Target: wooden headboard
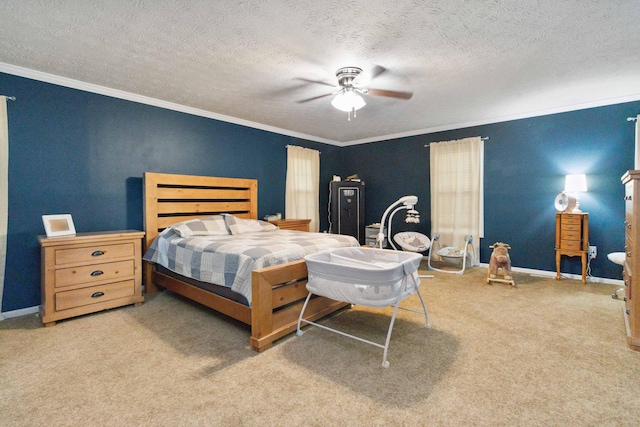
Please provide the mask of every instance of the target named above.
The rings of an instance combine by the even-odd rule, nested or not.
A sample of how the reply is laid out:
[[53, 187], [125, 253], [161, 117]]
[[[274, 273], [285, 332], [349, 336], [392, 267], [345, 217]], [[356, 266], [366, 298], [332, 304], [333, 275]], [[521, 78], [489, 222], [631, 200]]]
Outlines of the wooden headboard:
[[191, 219], [223, 213], [229, 213], [242, 218], [257, 219], [258, 180], [234, 178], [168, 174], [148, 172], [144, 173], [144, 206], [145, 252], [157, 236], [162, 230], [174, 223]]

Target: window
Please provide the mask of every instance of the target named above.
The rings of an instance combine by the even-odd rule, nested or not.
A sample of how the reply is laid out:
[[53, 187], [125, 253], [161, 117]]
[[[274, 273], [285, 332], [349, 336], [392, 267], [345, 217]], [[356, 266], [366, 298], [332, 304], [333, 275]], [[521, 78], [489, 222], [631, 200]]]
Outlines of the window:
[[439, 233], [441, 245], [457, 247], [463, 245], [465, 235], [473, 235], [475, 252], [472, 259], [472, 264], [477, 264], [479, 260], [479, 239], [484, 237], [483, 181], [484, 143], [480, 137], [473, 137], [464, 139], [430, 144], [431, 217], [432, 225], [431, 234]]
[[319, 151], [295, 146], [287, 146], [286, 197], [285, 218], [311, 219], [308, 230], [316, 232], [319, 230], [319, 176], [320, 166]]

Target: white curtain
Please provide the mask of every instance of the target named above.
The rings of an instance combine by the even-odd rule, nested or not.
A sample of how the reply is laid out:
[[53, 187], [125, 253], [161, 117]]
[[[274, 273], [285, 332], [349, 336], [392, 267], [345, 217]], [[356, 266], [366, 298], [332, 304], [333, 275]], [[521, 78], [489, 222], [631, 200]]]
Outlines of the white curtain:
[[0, 320], [4, 319], [1, 314], [2, 306], [6, 259], [7, 237], [8, 211], [8, 124], [6, 98], [5, 96], [0, 96]]
[[472, 235], [475, 252], [472, 256], [472, 265], [476, 265], [479, 261], [479, 252], [480, 238], [484, 237], [484, 185], [483, 181], [484, 171], [484, 143], [480, 137], [473, 137], [464, 139], [430, 144], [431, 230], [431, 234], [440, 233], [440, 244], [444, 246], [463, 247], [465, 235]]
[[316, 233], [319, 229], [319, 186], [320, 164], [320, 152], [316, 150], [295, 146], [287, 146], [286, 197], [285, 218], [296, 219], [311, 219], [309, 230]]

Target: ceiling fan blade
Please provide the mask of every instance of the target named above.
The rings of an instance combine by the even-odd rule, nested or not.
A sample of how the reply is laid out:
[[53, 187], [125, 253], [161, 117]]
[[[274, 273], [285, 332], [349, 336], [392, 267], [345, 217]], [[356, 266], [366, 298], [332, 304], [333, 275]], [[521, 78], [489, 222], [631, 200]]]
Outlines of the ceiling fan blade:
[[305, 78], [294, 78], [297, 80], [303, 81], [309, 83], [320, 84], [332, 87], [336, 87], [336, 84], [334, 83], [328, 83], [323, 81], [307, 79]]
[[386, 71], [384, 67], [377, 65], [368, 70], [365, 70], [361, 73], [354, 79], [353, 84], [358, 86], [365, 87], [375, 78]]
[[323, 98], [329, 96], [333, 95], [333, 93], [327, 93], [322, 95], [321, 95], [305, 99], [296, 101], [296, 103], [304, 103], [315, 100]]
[[410, 99], [414, 93], [410, 92], [404, 92], [387, 90], [377, 89], [373, 89], [369, 88], [367, 91], [367, 95], [378, 96], [382, 96], [395, 98], [402, 99]]

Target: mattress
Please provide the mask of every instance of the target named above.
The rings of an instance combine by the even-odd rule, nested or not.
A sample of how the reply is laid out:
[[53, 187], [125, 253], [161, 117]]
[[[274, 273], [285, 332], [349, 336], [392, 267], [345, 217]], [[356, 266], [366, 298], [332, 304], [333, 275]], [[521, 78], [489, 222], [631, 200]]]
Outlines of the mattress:
[[253, 232], [236, 235], [215, 235], [183, 237], [171, 227], [159, 234], [143, 257], [145, 261], [155, 263], [183, 276], [200, 281], [224, 286], [243, 296], [250, 306], [252, 297], [251, 274], [253, 270], [303, 259], [307, 255], [329, 249], [359, 246], [358, 240], [351, 236], [323, 233], [313, 233], [278, 229], [271, 231]]

